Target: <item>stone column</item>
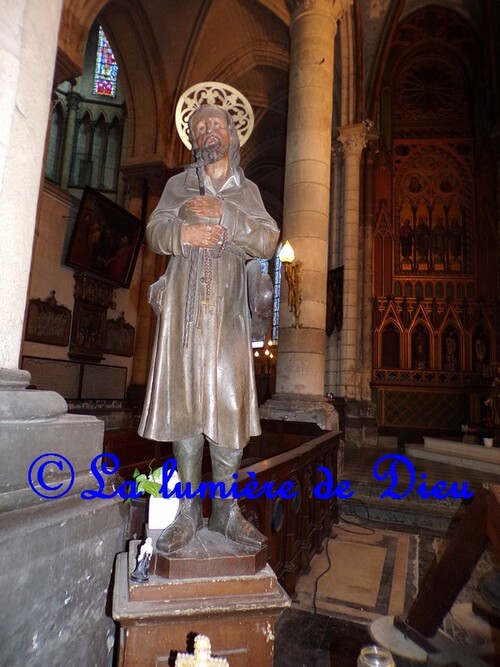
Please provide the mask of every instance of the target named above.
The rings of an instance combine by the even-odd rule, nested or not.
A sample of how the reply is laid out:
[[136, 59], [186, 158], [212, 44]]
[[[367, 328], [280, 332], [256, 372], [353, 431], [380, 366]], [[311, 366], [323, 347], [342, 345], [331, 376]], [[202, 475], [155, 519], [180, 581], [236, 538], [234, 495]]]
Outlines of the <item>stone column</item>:
[[[42, 171], [46, 135], [51, 102], [52, 81], [62, 0], [56, 0], [48, 6], [35, 0], [27, 0], [8, 4], [2, 8], [3, 18], [0, 30], [0, 71], [6, 75], [0, 102], [0, 219], [2, 223], [2, 241], [0, 245], [0, 265], [2, 269], [0, 287], [0, 369], [9, 369], [7, 386], [18, 370], [37, 207]], [[4, 384], [0, 370], [0, 387]]]
[[362, 277], [363, 268], [360, 259], [360, 165], [362, 151], [366, 145], [368, 132], [366, 123], [360, 123], [339, 128], [339, 144], [342, 150], [344, 159], [343, 236], [343, 264], [344, 268], [343, 297], [343, 321], [340, 339], [339, 364], [339, 393], [346, 401], [345, 424], [345, 439], [347, 444], [358, 446], [364, 442], [364, 419], [372, 409], [360, 403], [361, 338], [359, 333], [362, 321]]
[[[341, 267], [340, 253], [341, 245], [341, 214], [343, 211], [341, 204], [342, 169], [339, 168], [340, 164], [340, 156], [336, 140], [332, 146], [332, 171], [330, 201], [331, 202], [330, 223], [329, 246], [329, 269]], [[338, 396], [338, 353], [340, 332], [335, 328], [332, 334], [327, 338], [326, 349], [325, 386], [326, 392], [331, 392]]]
[[360, 323], [360, 283], [359, 279], [361, 268], [359, 260], [360, 208], [360, 158], [367, 141], [367, 127], [362, 123], [339, 128], [339, 141], [344, 157], [344, 222], [343, 245], [344, 282], [343, 305], [343, 321], [340, 345], [340, 377], [339, 390], [342, 396], [358, 399], [359, 395], [358, 377], [359, 353], [357, 342], [357, 334]]
[[364, 183], [364, 211], [362, 233], [362, 264], [363, 268], [362, 295], [362, 320], [360, 329], [361, 337], [361, 367], [360, 384], [361, 400], [371, 401], [371, 389], [370, 385], [372, 372], [373, 360], [372, 316], [373, 270], [373, 243], [374, 221], [374, 199], [375, 157], [378, 151], [378, 143], [379, 137], [378, 133], [372, 131], [368, 136], [368, 144], [366, 153]]
[[64, 145], [62, 158], [61, 175], [61, 186], [64, 190], [68, 188], [70, 179], [70, 172], [75, 149], [74, 145], [75, 139], [76, 120], [78, 108], [82, 98], [78, 93], [70, 92], [67, 97], [67, 103], [68, 109], [64, 140]]
[[[89, 473], [91, 459], [102, 451], [103, 423], [93, 417], [66, 414], [67, 406], [63, 398], [53, 391], [22, 390], [30, 381], [30, 374], [18, 369], [45, 144], [51, 101], [51, 94], [62, 1], [18, 0], [3, 3], [0, 25], [0, 71], [3, 79], [0, 100], [0, 215], [2, 231], [0, 255], [0, 455], [2, 462], [0, 474], [0, 599], [9, 603], [9, 613], [3, 615], [0, 631], [2, 664], [33, 664], [37, 653], [45, 664], [110, 664], [109, 644], [114, 636], [114, 624], [105, 615], [106, 599], [115, 553], [125, 546], [123, 503], [113, 499], [84, 502], [79, 491], [96, 488], [96, 481]], [[53, 628], [65, 628], [58, 637]], [[86, 624], [78, 622], [85, 615]]]
[[89, 121], [90, 131], [90, 135], [88, 147], [86, 157], [84, 161], [85, 168], [84, 177], [84, 183], [90, 186], [93, 182], [93, 177], [94, 161], [93, 157], [95, 134], [97, 126], [97, 121]]
[[277, 394], [261, 408], [261, 417], [316, 421], [323, 429], [337, 428], [338, 416], [333, 407], [324, 398], [326, 290], [328, 258], [328, 232], [330, 201], [330, 180], [334, 66], [334, 44], [338, 17], [350, 3], [343, 0], [286, 0], [291, 14], [291, 47], [284, 202], [283, 239], [288, 239], [295, 251], [295, 257], [303, 263], [301, 319], [298, 329], [286, 304], [288, 289], [283, 279], [276, 386]]
[[105, 121], [104, 128], [104, 139], [103, 144], [101, 148], [101, 152], [100, 159], [98, 180], [98, 188], [105, 188], [105, 179], [106, 169], [109, 138], [111, 127], [111, 123]]

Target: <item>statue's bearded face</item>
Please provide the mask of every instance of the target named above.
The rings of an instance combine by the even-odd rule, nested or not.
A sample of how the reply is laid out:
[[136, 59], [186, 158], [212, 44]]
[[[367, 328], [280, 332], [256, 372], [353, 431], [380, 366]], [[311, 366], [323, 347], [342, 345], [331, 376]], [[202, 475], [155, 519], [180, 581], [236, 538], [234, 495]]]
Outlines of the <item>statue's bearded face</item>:
[[225, 114], [209, 107], [208, 109], [198, 112], [193, 124], [193, 129], [194, 137], [197, 147], [201, 150], [204, 155], [209, 155], [213, 161], [220, 160], [228, 154], [230, 145], [230, 135]]

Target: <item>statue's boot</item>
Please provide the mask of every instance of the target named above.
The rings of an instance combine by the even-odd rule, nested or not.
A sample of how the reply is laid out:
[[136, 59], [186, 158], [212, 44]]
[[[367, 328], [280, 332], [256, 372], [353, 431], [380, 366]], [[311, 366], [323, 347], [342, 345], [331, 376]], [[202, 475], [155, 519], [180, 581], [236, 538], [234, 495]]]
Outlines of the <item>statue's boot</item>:
[[[203, 524], [202, 509], [202, 501], [200, 495], [196, 494], [193, 498], [181, 498], [177, 515], [173, 523], [165, 528], [156, 543], [156, 550], [163, 554], [169, 554], [180, 549], [189, 543]], [[203, 434], [190, 438], [173, 442], [173, 451], [183, 492], [188, 482], [191, 487], [191, 493], [198, 490], [201, 480], [201, 476], [204, 440]]]
[[[263, 535], [249, 522], [242, 515], [236, 499], [231, 497], [226, 499], [220, 497], [218, 491], [212, 501], [212, 509], [208, 527], [229, 539], [240, 544], [258, 549], [267, 544], [267, 538]], [[214, 483], [223, 482], [227, 493], [234, 482], [233, 475], [238, 471], [242, 456], [243, 450], [235, 450], [210, 443], [210, 451], [212, 467], [212, 475]]]

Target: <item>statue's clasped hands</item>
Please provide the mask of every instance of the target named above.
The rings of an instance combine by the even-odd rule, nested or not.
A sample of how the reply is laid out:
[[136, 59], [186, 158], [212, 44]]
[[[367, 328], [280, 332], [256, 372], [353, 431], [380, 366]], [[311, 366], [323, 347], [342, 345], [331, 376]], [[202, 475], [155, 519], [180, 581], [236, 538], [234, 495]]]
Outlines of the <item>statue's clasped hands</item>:
[[[182, 241], [194, 246], [204, 248], [215, 248], [223, 243], [225, 230], [220, 224], [207, 224], [202, 223], [198, 224], [189, 224], [184, 226], [182, 232]], [[192, 215], [199, 218], [216, 218], [220, 220], [222, 213], [222, 201], [216, 197], [208, 196], [197, 196], [187, 202], [185, 206]]]

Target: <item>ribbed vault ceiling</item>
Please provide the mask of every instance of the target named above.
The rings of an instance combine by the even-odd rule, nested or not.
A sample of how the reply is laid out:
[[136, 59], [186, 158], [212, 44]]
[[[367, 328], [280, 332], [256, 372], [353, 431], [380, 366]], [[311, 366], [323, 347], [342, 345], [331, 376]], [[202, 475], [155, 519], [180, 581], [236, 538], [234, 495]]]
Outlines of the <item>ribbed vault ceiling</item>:
[[180, 94], [190, 86], [203, 80], [219, 80], [236, 87], [248, 98], [254, 110], [256, 123], [253, 135], [242, 151], [242, 164], [249, 177], [256, 181], [261, 189], [266, 204], [276, 217], [281, 218], [289, 53], [288, 14], [284, 0], [108, 0], [66, 0], [60, 35], [60, 47], [81, 65], [88, 32], [94, 20], [99, 20], [105, 29], [118, 61], [126, 98], [129, 130], [127, 140], [127, 161], [144, 162], [160, 159], [170, 168], [190, 160], [187, 152], [177, 137], [174, 120], [175, 107]]

